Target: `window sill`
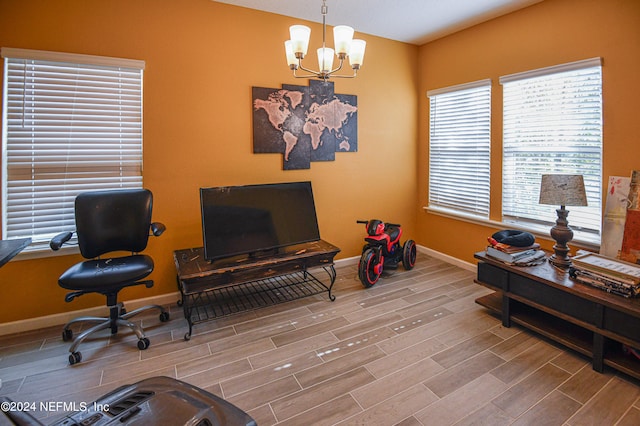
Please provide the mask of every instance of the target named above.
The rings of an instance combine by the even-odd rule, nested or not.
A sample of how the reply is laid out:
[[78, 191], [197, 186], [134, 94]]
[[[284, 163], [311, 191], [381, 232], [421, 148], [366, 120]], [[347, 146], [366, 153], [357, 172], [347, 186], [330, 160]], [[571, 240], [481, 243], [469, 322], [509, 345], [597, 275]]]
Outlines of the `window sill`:
[[[550, 227], [544, 225], [530, 224], [524, 224], [507, 221], [504, 222], [481, 218], [469, 214], [465, 214], [441, 208], [425, 206], [422, 208], [428, 213], [452, 219], [489, 227], [501, 229], [514, 229], [526, 231], [532, 233], [537, 238], [549, 241], [553, 241], [549, 234]], [[570, 244], [574, 244], [579, 246], [584, 249], [596, 252], [599, 252], [600, 246], [600, 238], [584, 232], [574, 231], [574, 238]]]
[[29, 247], [21, 252], [17, 256], [12, 259], [12, 261], [19, 261], [36, 259], [53, 257], [71, 255], [80, 254], [79, 249], [77, 245], [68, 246], [60, 248], [58, 251], [54, 251], [47, 246], [42, 245], [38, 247]]

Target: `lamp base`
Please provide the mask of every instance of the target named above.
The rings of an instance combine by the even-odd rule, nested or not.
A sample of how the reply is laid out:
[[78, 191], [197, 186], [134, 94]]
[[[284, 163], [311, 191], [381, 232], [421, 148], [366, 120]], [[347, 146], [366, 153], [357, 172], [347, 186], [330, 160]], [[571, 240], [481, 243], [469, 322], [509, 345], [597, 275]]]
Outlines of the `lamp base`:
[[567, 269], [571, 266], [572, 262], [569, 256], [559, 256], [555, 253], [549, 257], [549, 262], [553, 265], [560, 268]]
[[556, 225], [551, 228], [550, 235], [557, 242], [553, 247], [554, 253], [548, 260], [555, 266], [562, 268], [567, 268], [571, 266], [571, 260], [568, 254], [570, 249], [566, 244], [573, 239], [573, 232], [568, 225], [567, 216], [569, 211], [564, 208], [562, 205], [561, 208], [556, 210], [557, 216]]

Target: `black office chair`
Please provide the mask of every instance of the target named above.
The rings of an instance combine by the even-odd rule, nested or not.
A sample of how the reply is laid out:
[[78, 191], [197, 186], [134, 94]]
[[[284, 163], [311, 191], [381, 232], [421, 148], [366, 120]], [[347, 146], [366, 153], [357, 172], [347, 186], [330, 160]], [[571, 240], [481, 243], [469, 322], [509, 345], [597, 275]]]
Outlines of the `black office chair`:
[[[117, 294], [122, 288], [138, 285], [144, 285], [148, 288], [153, 286], [153, 280], [144, 280], [154, 269], [154, 262], [150, 256], [139, 253], [145, 249], [150, 235], [159, 236], [164, 232], [165, 226], [160, 223], [151, 223], [152, 205], [152, 193], [144, 188], [132, 190], [113, 190], [82, 193], [75, 198], [75, 214], [77, 243], [83, 257], [89, 259], [73, 266], [61, 275], [58, 282], [61, 287], [72, 291], [65, 296], [66, 303], [86, 293], [100, 293], [105, 295], [110, 313], [109, 318], [93, 317], [80, 317], [72, 320], [65, 325], [62, 335], [64, 341], [69, 341], [74, 337], [70, 326], [77, 322], [97, 323], [76, 336], [69, 350], [69, 364], [74, 365], [82, 360], [81, 353], [77, 349], [81, 342], [92, 333], [109, 328], [112, 334], [118, 333], [118, 326], [126, 326], [132, 329], [138, 337], [138, 348], [142, 350], [147, 349], [150, 343], [141, 327], [127, 320], [140, 312], [157, 308], [160, 312], [160, 322], [169, 321], [169, 313], [160, 305], [149, 305], [127, 313], [122, 303], [117, 301]], [[53, 250], [57, 250], [72, 238], [73, 232], [64, 232], [51, 239], [50, 246]], [[118, 251], [130, 252], [130, 255], [115, 256]], [[100, 257], [108, 253], [112, 253], [111, 257]]]

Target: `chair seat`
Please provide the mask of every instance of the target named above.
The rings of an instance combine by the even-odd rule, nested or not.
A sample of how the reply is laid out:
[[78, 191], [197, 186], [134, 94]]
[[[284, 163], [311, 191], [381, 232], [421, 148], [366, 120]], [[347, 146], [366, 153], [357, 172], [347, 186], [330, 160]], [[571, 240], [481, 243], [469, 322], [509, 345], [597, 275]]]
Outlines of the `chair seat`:
[[127, 286], [148, 276], [154, 270], [154, 263], [151, 257], [146, 255], [138, 254], [137, 255], [115, 258], [89, 260], [76, 264], [63, 273], [59, 279], [59, 285], [65, 289], [77, 291], [94, 291], [99, 293], [103, 293], [107, 291], [116, 290]]

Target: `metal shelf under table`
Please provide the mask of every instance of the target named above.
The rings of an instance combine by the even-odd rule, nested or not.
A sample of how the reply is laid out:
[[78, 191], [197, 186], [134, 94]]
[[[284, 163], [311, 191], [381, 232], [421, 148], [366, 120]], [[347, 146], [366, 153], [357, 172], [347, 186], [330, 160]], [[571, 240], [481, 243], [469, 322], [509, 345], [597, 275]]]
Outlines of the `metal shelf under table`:
[[[183, 309], [189, 328], [183, 339], [190, 340], [194, 324], [242, 312], [269, 306], [327, 292], [330, 300], [335, 300], [335, 296], [330, 294], [337, 275], [332, 259], [340, 249], [322, 240], [288, 247], [274, 255], [255, 258], [230, 259], [219, 262], [206, 262], [201, 248], [174, 251], [174, 257], [178, 274], [177, 281], [181, 296], [179, 304]], [[327, 273], [328, 277], [324, 282], [309, 270]]]

